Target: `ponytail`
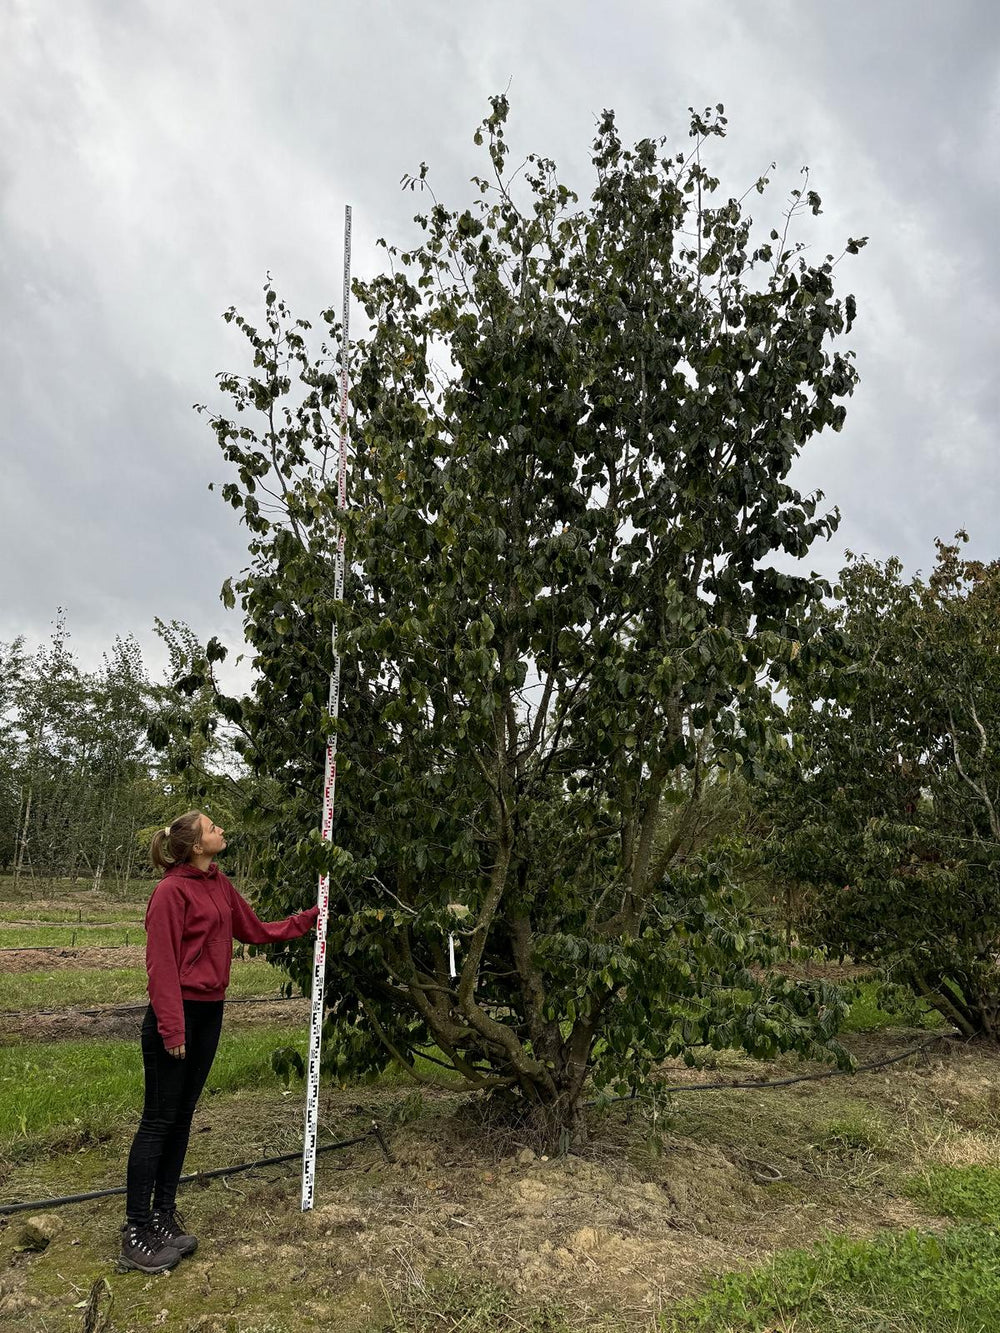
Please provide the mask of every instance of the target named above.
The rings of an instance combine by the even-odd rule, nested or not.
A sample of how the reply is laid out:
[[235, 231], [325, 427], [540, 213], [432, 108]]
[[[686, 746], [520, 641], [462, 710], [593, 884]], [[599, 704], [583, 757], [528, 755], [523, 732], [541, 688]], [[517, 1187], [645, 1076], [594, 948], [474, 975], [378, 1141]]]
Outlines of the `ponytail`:
[[195, 810], [187, 812], [174, 820], [166, 827], [157, 831], [153, 836], [149, 851], [150, 858], [154, 867], [165, 870], [176, 864], [190, 861], [194, 846], [200, 841], [201, 831], [201, 812]]

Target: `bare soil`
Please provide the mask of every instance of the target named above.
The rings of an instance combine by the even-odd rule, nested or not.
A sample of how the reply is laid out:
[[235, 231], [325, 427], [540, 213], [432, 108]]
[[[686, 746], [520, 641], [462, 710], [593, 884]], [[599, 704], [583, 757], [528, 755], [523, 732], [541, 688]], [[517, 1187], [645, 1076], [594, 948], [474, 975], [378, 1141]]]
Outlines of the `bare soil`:
[[145, 951], [144, 946], [120, 946], [67, 947], [59, 946], [0, 950], [0, 971], [12, 973], [58, 970], [75, 970], [81, 968], [112, 969], [119, 968], [145, 968]]
[[[145, 1002], [137, 1002], [138, 1007], [120, 1013], [120, 1007], [110, 1007], [105, 1012], [94, 1014], [71, 1008], [57, 1011], [14, 1014], [0, 1012], [0, 1046], [11, 1039], [46, 1042], [80, 1039], [90, 1037], [108, 1039], [138, 1036], [145, 1011]], [[227, 1006], [225, 1021], [227, 1028], [251, 1028], [283, 1023], [307, 1023], [309, 1012], [309, 1001], [301, 996], [258, 1004], [231, 1003]]]
[[860, 980], [874, 974], [871, 966], [844, 961], [839, 963], [824, 959], [808, 959], [775, 964], [773, 970], [788, 977], [798, 979], [822, 979], [835, 984], [845, 984]]

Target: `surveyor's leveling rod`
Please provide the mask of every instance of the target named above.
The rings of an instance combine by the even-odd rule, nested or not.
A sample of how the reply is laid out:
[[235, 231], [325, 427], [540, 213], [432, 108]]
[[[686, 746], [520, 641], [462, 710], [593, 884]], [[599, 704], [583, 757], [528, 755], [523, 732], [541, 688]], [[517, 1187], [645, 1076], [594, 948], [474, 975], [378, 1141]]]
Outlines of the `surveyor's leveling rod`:
[[[329, 903], [329, 876], [325, 873], [319, 876], [318, 897], [319, 914], [316, 926], [312, 991], [311, 1019], [307, 1076], [301, 1207], [305, 1211], [313, 1208], [318, 1130], [319, 1082], [325, 982], [326, 944]], [[346, 509], [346, 479], [348, 424], [348, 370], [351, 234], [351, 207], [345, 208], [343, 303], [341, 343], [341, 387], [338, 480], [338, 504], [341, 516]], [[341, 660], [335, 618], [331, 628], [333, 667], [329, 682], [328, 713], [333, 725], [327, 738], [320, 837], [328, 844], [332, 841], [336, 773], [337, 741], [336, 723], [339, 716]], [[343, 598], [345, 559], [345, 534], [342, 519], [339, 523], [335, 566], [334, 599], [338, 604]]]

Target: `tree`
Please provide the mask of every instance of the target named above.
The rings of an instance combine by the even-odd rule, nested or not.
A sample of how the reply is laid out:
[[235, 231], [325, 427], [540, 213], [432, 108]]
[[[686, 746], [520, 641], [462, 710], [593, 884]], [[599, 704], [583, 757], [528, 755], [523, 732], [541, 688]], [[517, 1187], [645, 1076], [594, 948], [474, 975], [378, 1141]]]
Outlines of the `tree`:
[[8, 643], [0, 643], [0, 867], [11, 866], [14, 861], [18, 843], [23, 797], [20, 778], [20, 736], [18, 726], [17, 700], [26, 665], [23, 636]]
[[74, 872], [79, 860], [79, 838], [80, 796], [86, 786], [81, 777], [79, 721], [84, 711], [86, 687], [83, 676], [70, 648], [63, 609], [59, 609], [48, 646], [40, 648], [25, 664], [13, 692], [21, 744], [19, 771], [20, 800], [14, 859], [15, 880], [28, 871], [52, 874]]
[[[475, 141], [486, 146], [491, 176], [474, 179], [478, 202], [454, 212], [434, 200], [411, 249], [387, 248], [388, 272], [353, 288], [371, 329], [352, 350], [353, 449], [349, 511], [339, 514], [331, 472], [340, 334], [332, 311], [319, 354], [268, 281], [264, 330], [228, 311], [252, 349], [253, 372], [219, 377], [236, 412], [211, 416], [219, 444], [238, 475], [222, 489], [251, 531], [251, 566], [223, 597], [241, 599], [258, 678], [251, 698], [219, 700], [251, 765], [283, 787], [269, 866], [273, 910], [303, 901], [306, 874], [332, 869], [328, 1046], [337, 1069], [354, 1072], [427, 1052], [482, 1089], [514, 1089], [551, 1143], [582, 1136], [585, 1079], [624, 1089], [640, 1084], [663, 1056], [735, 1044], [755, 1053], [832, 1050], [837, 1006], [766, 972], [768, 942], [743, 925], [720, 858], [664, 834], [665, 814], [692, 806], [724, 769], [752, 769], [771, 742], [771, 693], [799, 652], [824, 582], [775, 570], [773, 555], [801, 556], [838, 521], [786, 482], [794, 457], [817, 431], [841, 427], [856, 377], [849, 354], [828, 345], [851, 325], [855, 302], [834, 296], [833, 255], [810, 265], [787, 234], [799, 213], [821, 211], [815, 191], [795, 190], [782, 229], [756, 245], [740, 199], [711, 204], [719, 185], [700, 160], [706, 141], [725, 132], [722, 111], [692, 117], [692, 149], [672, 156], [654, 139], [623, 147], [612, 113], [603, 114], [592, 152], [597, 184], [584, 208], [544, 157], [509, 172], [505, 99], [498, 96]], [[337, 847], [328, 850], [316, 835], [332, 618], [345, 654]], [[331, 559], [338, 522], [345, 523], [350, 560], [344, 604], [333, 603]], [[288, 948], [283, 958], [306, 979], [305, 954]], [[459, 943], [457, 976], [449, 975], [449, 934]], [[407, 184], [428, 189], [425, 168]]]
[[146, 781], [152, 758], [146, 737], [151, 698], [151, 687], [137, 642], [131, 636], [115, 639], [110, 656], [106, 655], [101, 669], [90, 681], [89, 699], [90, 731], [91, 820], [89, 825], [94, 889], [98, 889], [109, 869], [116, 870], [122, 886], [131, 876], [137, 852], [137, 833], [149, 816], [150, 794]]
[[[260, 849], [267, 844], [271, 820], [280, 803], [280, 787], [265, 777], [252, 775], [233, 744], [241, 731], [231, 717], [224, 716], [217, 705], [218, 694], [210, 667], [225, 654], [214, 638], [204, 650], [191, 627], [174, 619], [168, 624], [156, 618], [155, 629], [169, 651], [165, 683], [154, 688], [147, 733], [155, 749], [168, 752], [157, 774], [163, 792], [157, 826], [176, 815], [181, 808], [204, 807], [216, 822], [227, 827], [229, 864], [242, 882], [252, 878]], [[151, 837], [153, 827], [143, 831]]]
[[961, 558], [962, 532], [954, 544], [939, 543], [932, 575], [904, 581], [900, 562], [853, 558], [842, 574], [842, 599], [828, 610], [828, 636], [839, 640], [840, 663], [790, 680], [789, 725], [804, 742], [797, 759], [789, 758], [771, 789], [769, 802], [774, 822], [771, 864], [812, 891], [802, 929], [809, 939], [857, 959], [873, 962], [938, 1010], [966, 1036], [1000, 1037], [1000, 970], [997, 957], [1000, 899], [996, 887], [1000, 858], [1000, 562], [984, 563]]
[[12, 865], [15, 876], [92, 876], [95, 889], [109, 873], [122, 882], [131, 876], [136, 854], [136, 833], [163, 799], [150, 789], [151, 756], [145, 739], [151, 691], [138, 646], [133, 638], [117, 639], [98, 672], [82, 672], [73, 654], [63, 612], [58, 614], [49, 644], [29, 653], [21, 639], [0, 648], [0, 798], [6, 817], [0, 825], [0, 864]]

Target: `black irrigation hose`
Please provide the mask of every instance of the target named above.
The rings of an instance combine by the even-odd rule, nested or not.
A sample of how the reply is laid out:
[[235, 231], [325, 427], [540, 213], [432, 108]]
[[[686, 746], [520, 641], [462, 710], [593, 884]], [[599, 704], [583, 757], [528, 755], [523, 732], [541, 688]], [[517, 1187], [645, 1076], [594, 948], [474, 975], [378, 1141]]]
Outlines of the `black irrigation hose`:
[[[72, 1006], [56, 1009], [34, 1009], [23, 1011], [0, 1010], [0, 1019], [20, 1017], [53, 1016], [68, 1016], [74, 1014], [85, 1016], [99, 1016], [105, 1014], [125, 1014], [145, 1011], [149, 1002], [143, 1002], [138, 1004], [109, 1006], [83, 1009]], [[279, 1002], [289, 1002], [309, 998], [301, 995], [286, 996], [240, 997], [225, 1000], [226, 1006], [237, 1004], [253, 1004]]]
[[[26, 1211], [61, 1207], [70, 1204], [125, 1194], [126, 1185], [103, 1190], [39, 1200], [0, 1204], [0, 1216]], [[300, 1158], [302, 1154], [299, 1150], [295, 1152], [261, 1159], [255, 1161], [181, 1176], [179, 1183], [184, 1184], [198, 1182], [269, 1166], [285, 1163]], [[395, 1161], [389, 1148], [383, 1132], [377, 1122], [372, 1121], [372, 1128], [362, 1135], [351, 1139], [318, 1146], [315, 1152], [319, 1153], [346, 1148], [376, 1138], [389, 1164]]]
[[[851, 1070], [837, 1069], [767, 1081], [697, 1083], [674, 1085], [655, 1085], [655, 1092], [671, 1093], [693, 1092], [709, 1090], [759, 1090], [787, 1086], [803, 1082], [820, 1080], [838, 1076], [847, 1076], [879, 1069], [901, 1061], [921, 1052], [940, 1041], [954, 1038], [958, 1033], [949, 1032], [939, 1034], [900, 1053], [879, 1060], [858, 1065]], [[638, 1097], [636, 1093], [587, 1103], [589, 1108], [602, 1107], [622, 1102], [649, 1099]]]

